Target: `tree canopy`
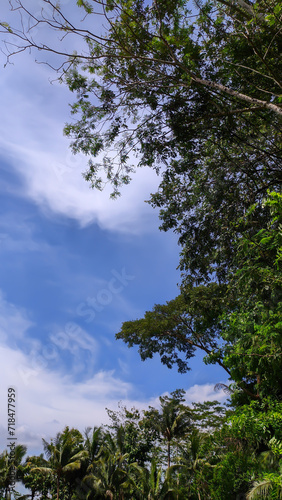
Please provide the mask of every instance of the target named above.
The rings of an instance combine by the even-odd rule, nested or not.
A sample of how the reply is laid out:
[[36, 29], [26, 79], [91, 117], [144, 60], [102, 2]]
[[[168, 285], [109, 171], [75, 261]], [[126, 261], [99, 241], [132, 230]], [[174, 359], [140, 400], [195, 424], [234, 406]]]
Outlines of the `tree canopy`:
[[[281, 184], [281, 76], [282, 72], [281, 45], [281, 3], [277, 0], [201, 0], [152, 1], [110, 0], [76, 1], [86, 14], [87, 26], [83, 29], [69, 20], [65, 10], [50, 0], [42, 0], [43, 10], [39, 13], [29, 12], [24, 0], [11, 0], [11, 6], [28, 16], [28, 21], [17, 28], [2, 22], [2, 29], [6, 34], [7, 55], [29, 48], [55, 53], [63, 58], [59, 63], [62, 78], [78, 97], [72, 108], [73, 120], [65, 128], [65, 132], [72, 140], [73, 153], [82, 152], [89, 157], [89, 165], [84, 178], [100, 190], [107, 181], [113, 185], [113, 195], [117, 195], [122, 184], [128, 184], [136, 165], [153, 167], [161, 174], [159, 190], [151, 197], [150, 204], [159, 207], [163, 230], [172, 229], [177, 232], [182, 249], [181, 266], [187, 279], [194, 282], [208, 281], [215, 272], [218, 280], [224, 281], [233, 257], [233, 243], [242, 228], [236, 223], [251, 205], [257, 202], [255, 218], [260, 222], [265, 220], [265, 213], [261, 204], [267, 189], [278, 189]], [[64, 36], [75, 36], [86, 43], [86, 49], [79, 52], [64, 52], [62, 45], [50, 45], [32, 33], [42, 24]], [[99, 14], [105, 20], [105, 33], [91, 32], [91, 19]], [[15, 38], [9, 47], [9, 35]]]
[[[185, 391], [177, 389], [170, 394], [161, 396], [157, 405], [146, 410], [122, 407], [119, 411], [109, 411], [113, 425], [87, 429], [84, 436], [76, 429], [67, 427], [48, 443], [43, 439], [44, 455], [28, 456], [22, 461], [27, 448], [19, 445], [16, 460], [12, 465], [17, 467], [18, 479], [31, 491], [22, 496], [14, 491], [14, 497], [23, 500], [29, 497], [33, 500], [45, 500], [59, 496], [59, 500], [106, 500], [153, 500], [171, 500], [175, 498], [182, 500], [229, 500], [259, 498], [278, 498], [281, 491], [282, 436], [281, 432], [282, 412], [281, 403], [270, 397], [226, 412], [226, 408], [217, 402], [192, 403], [189, 407], [185, 400]], [[137, 440], [142, 434], [142, 429], [151, 436], [150, 453], [144, 463], [133, 462], [137, 443], [127, 438], [135, 434]], [[0, 474], [2, 481], [0, 488], [1, 499], [9, 499], [8, 454], [5, 450], [0, 457]], [[170, 462], [169, 467], [167, 461], [169, 456]]]
[[[75, 25], [68, 19], [67, 10], [50, 0], [42, 0], [43, 9], [34, 13], [24, 0], [9, 0], [12, 9], [21, 16], [19, 25], [0, 22], [6, 38], [7, 59], [26, 48], [59, 56], [60, 77], [77, 96], [72, 108], [72, 121], [65, 126], [65, 134], [71, 138], [73, 153], [83, 152], [88, 158], [88, 168], [83, 177], [95, 188], [102, 189], [107, 182], [113, 186], [113, 198], [120, 193], [121, 186], [129, 183], [136, 167], [151, 167], [160, 175], [159, 189], [147, 201], [160, 210], [161, 228], [178, 233], [181, 250], [180, 267], [183, 273], [179, 296], [163, 305], [157, 304], [140, 319], [124, 322], [116, 336], [130, 347], [138, 346], [142, 361], [160, 354], [162, 363], [171, 368], [176, 364], [181, 374], [190, 369], [189, 361], [199, 349], [204, 353], [204, 362], [221, 366], [230, 378], [229, 392], [234, 409], [225, 426], [219, 407], [206, 404], [185, 408], [182, 390], [160, 398], [160, 409], [150, 408], [142, 417], [138, 410], [124, 412], [123, 418], [110, 412], [113, 424], [108, 434], [96, 429], [83, 443], [81, 433], [67, 429], [51, 443], [45, 443], [45, 451], [49, 452], [46, 470], [53, 473], [52, 494], [87, 498], [133, 498], [157, 498], [224, 499], [278, 497], [281, 493], [282, 312], [281, 308], [282, 208], [281, 186], [282, 142], [281, 126], [282, 106], [282, 6], [280, 0], [106, 0], [78, 0], [72, 4], [82, 9], [87, 25]], [[36, 31], [40, 24], [62, 36], [54, 46], [42, 40]], [[84, 42], [84, 50], [66, 52], [61, 42], [69, 36]], [[105, 24], [104, 34], [90, 27], [93, 16], [101, 16]], [[26, 478], [35, 492], [42, 490], [42, 475]], [[162, 436], [167, 446], [167, 471], [162, 464]], [[2, 476], [6, 477], [6, 454], [2, 458]], [[171, 443], [178, 443], [171, 466]], [[81, 487], [71, 495], [75, 478]], [[32, 472], [44, 471], [38, 465]]]
[[[153, 356], [156, 352], [160, 355], [162, 363], [170, 368], [176, 363], [180, 372], [189, 370], [189, 359], [195, 355], [195, 350], [199, 348], [205, 355], [205, 363], [219, 364], [236, 384], [232, 389], [234, 395], [233, 400], [244, 395], [256, 399], [260, 399], [270, 394], [276, 397], [281, 397], [281, 359], [282, 318], [281, 301], [281, 260], [282, 236], [281, 232], [282, 196], [273, 191], [264, 203], [271, 215], [269, 223], [254, 234], [247, 232], [236, 242], [236, 272], [232, 272], [229, 277], [228, 285], [213, 283], [196, 286], [187, 285], [179, 296], [163, 305], [155, 305], [152, 311], [147, 311], [142, 319], [124, 322], [120, 331], [115, 337], [126, 342], [129, 348], [137, 344], [142, 361]], [[242, 223], [247, 226], [256, 207], [252, 207]]]

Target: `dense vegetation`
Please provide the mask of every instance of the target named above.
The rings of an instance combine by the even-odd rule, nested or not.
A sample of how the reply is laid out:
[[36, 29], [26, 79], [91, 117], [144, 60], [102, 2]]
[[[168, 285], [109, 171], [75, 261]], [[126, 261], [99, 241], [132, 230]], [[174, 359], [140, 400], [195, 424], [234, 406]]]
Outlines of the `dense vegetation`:
[[227, 389], [232, 403], [228, 408], [221, 407], [217, 402], [196, 403], [189, 407], [184, 404], [185, 391], [177, 390], [169, 396], [160, 397], [160, 407], [144, 411], [122, 408], [120, 412], [108, 411], [112, 424], [107, 427], [87, 429], [84, 438], [78, 430], [66, 428], [49, 442], [43, 441], [45, 456], [29, 457], [21, 464], [26, 449], [19, 445], [12, 463], [6, 450], [0, 455], [0, 487], [4, 498], [8, 498], [11, 466], [18, 470], [18, 479], [30, 489], [32, 498], [88, 499], [216, 499], [221, 500], [267, 498], [279, 498], [282, 493], [281, 461], [282, 457], [281, 344], [281, 249], [282, 197], [273, 192], [266, 203], [272, 215], [266, 229], [262, 228], [250, 239], [243, 238], [238, 249], [238, 270], [232, 278], [232, 292], [236, 307], [227, 308], [220, 294], [214, 304], [208, 300], [207, 308], [202, 307], [207, 291], [196, 288], [189, 300], [181, 296], [164, 306], [157, 306], [142, 319], [123, 324], [122, 334], [129, 344], [138, 343], [144, 359], [159, 351], [168, 367], [176, 361], [184, 371], [187, 361], [179, 359], [182, 351], [188, 361], [197, 346], [207, 352], [207, 362], [218, 363], [226, 369], [233, 383]]
[[[134, 173], [133, 163], [156, 169], [160, 176], [159, 190], [148, 201], [160, 210], [161, 230], [175, 230], [179, 237], [182, 278], [179, 296], [166, 304], [156, 305], [140, 319], [125, 322], [116, 336], [130, 346], [137, 345], [143, 360], [159, 354], [162, 362], [170, 368], [176, 364], [180, 373], [189, 370], [189, 361], [198, 349], [205, 353], [205, 362], [220, 365], [228, 375], [231, 384], [227, 388], [231, 404], [227, 413], [215, 403], [195, 404], [192, 408], [185, 407], [182, 390], [160, 399], [160, 409], [152, 408], [144, 412], [124, 409], [119, 413], [110, 412], [112, 427], [88, 430], [83, 438], [78, 430], [65, 428], [51, 443], [44, 442], [45, 456], [29, 457], [23, 466], [17, 464], [19, 477], [31, 489], [33, 497], [46, 498], [52, 494], [56, 498], [162, 499], [231, 500], [282, 497], [282, 308], [281, 304], [282, 214], [282, 137], [281, 130], [282, 102], [282, 6], [279, 0], [211, 0], [190, 2], [186, 0], [110, 0], [76, 1], [88, 16], [95, 15], [94, 7], [99, 8], [107, 23], [106, 36], [75, 27], [51, 0], [42, 0], [50, 11], [31, 14], [19, 0], [10, 3], [30, 16], [28, 24], [16, 29], [3, 22], [2, 31], [19, 39], [19, 46], [14, 43], [8, 57], [27, 48], [59, 53], [63, 58], [61, 78], [78, 97], [72, 108], [74, 121], [65, 126], [65, 133], [72, 138], [73, 153], [82, 152], [90, 158], [85, 178], [95, 188], [101, 189], [106, 182], [112, 183], [114, 197]], [[52, 29], [83, 39], [87, 48], [80, 53], [64, 53], [39, 41], [31, 35], [40, 22]], [[7, 490], [9, 460], [5, 451], [1, 456], [1, 484], [4, 495]]]
[[280, 498], [282, 485], [280, 472], [282, 449], [282, 403], [266, 397], [263, 402], [256, 401], [235, 410], [222, 406], [217, 402], [195, 403], [189, 407], [184, 402], [185, 391], [177, 390], [168, 396], [160, 397], [159, 407], [142, 411], [121, 407], [119, 412], [108, 411], [111, 421], [111, 425], [86, 429], [83, 436], [77, 429], [65, 428], [48, 442], [43, 439], [44, 455], [24, 457], [27, 449], [19, 444], [12, 464], [6, 451], [0, 455], [0, 493], [2, 499], [8, 499], [11, 483], [9, 472], [11, 467], [16, 467], [18, 479], [31, 492], [26, 495], [15, 495], [22, 500], [29, 498], [46, 500], [51, 498], [59, 500], [101, 499], [183, 499], [200, 500], [209, 499], [228, 500], [264, 498]]

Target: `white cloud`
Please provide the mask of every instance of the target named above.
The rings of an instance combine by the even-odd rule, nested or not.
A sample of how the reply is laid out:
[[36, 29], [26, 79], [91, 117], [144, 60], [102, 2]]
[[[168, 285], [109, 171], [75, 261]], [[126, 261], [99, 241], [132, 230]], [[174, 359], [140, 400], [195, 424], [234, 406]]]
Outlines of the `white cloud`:
[[102, 192], [92, 191], [82, 176], [87, 167], [87, 159], [81, 155], [73, 156], [68, 147], [69, 143], [62, 133], [64, 122], [69, 119], [68, 103], [72, 98], [71, 93], [63, 86], [58, 84], [50, 85], [48, 79], [55, 75], [45, 66], [35, 64], [30, 56], [25, 53], [15, 59], [15, 66], [6, 68], [0, 86], [0, 99], [2, 114], [6, 118], [0, 122], [0, 152], [18, 173], [24, 181], [22, 196], [28, 196], [49, 215], [55, 214], [73, 218], [83, 226], [96, 221], [105, 230], [137, 234], [148, 231], [157, 226], [157, 213], [144, 202], [158, 185], [157, 175], [150, 169], [140, 169], [134, 174], [131, 185], [124, 187], [122, 197], [115, 201], [108, 199], [112, 188], [108, 187]]
[[29, 357], [21, 352], [1, 345], [0, 352], [2, 380], [5, 374], [5, 384], [1, 384], [0, 395], [2, 403], [0, 413], [0, 419], [3, 426], [0, 433], [2, 449], [7, 446], [7, 430], [3, 424], [7, 421], [7, 405], [3, 403], [7, 400], [7, 393], [8, 387], [14, 387], [16, 391], [16, 407], [17, 429], [16, 434], [19, 442], [28, 446], [36, 447], [40, 451], [41, 438], [45, 436], [52, 436], [62, 429], [66, 425], [77, 427], [82, 431], [87, 426], [99, 425], [107, 421], [106, 407], [116, 407], [116, 402], [121, 399], [127, 398], [132, 391], [132, 386], [116, 377], [113, 371], [100, 371], [91, 378], [85, 382], [75, 383], [71, 375], [62, 376], [58, 371], [50, 372], [48, 368], [36, 369], [29, 366]]
[[41, 239], [38, 239], [35, 234], [36, 230], [35, 226], [29, 221], [25, 221], [26, 217], [22, 215], [18, 210], [17, 212], [12, 214], [6, 213], [2, 216], [0, 216], [0, 250], [5, 251], [10, 253], [15, 252], [38, 252], [42, 253], [51, 250], [51, 248], [46, 242]]
[[89, 351], [92, 355], [92, 356], [96, 354], [98, 349], [98, 345], [97, 341], [78, 325], [74, 323], [67, 323], [64, 329], [51, 334], [49, 337], [50, 342], [62, 349], [68, 351], [72, 354], [76, 353], [78, 349]]
[[17, 308], [6, 300], [3, 294], [0, 289], [0, 344], [16, 340], [23, 339], [25, 334], [29, 327], [31, 327], [33, 323], [28, 317], [25, 311]]
[[224, 402], [227, 398], [226, 394], [222, 389], [218, 390], [215, 390], [215, 384], [204, 384], [200, 385], [196, 384], [191, 387], [186, 391], [185, 398], [188, 405], [193, 402], [197, 402], [212, 401], [216, 400], [220, 402]]
[[[8, 422], [7, 407], [8, 387], [16, 388], [16, 399], [17, 435], [19, 442], [29, 446], [40, 445], [42, 435], [53, 435], [66, 425], [75, 426], [82, 430], [87, 426], [98, 425], [108, 419], [104, 407], [113, 405], [120, 399], [128, 397], [132, 390], [132, 385], [118, 379], [113, 371], [99, 371], [95, 373], [85, 381], [75, 382], [74, 377], [75, 373], [69, 369], [67, 375], [60, 367], [60, 356], [56, 368], [52, 370], [49, 362], [52, 357], [50, 351], [39, 349], [41, 345], [40, 341], [32, 341], [28, 337], [28, 330], [32, 323], [28, 320], [26, 312], [9, 303], [1, 295], [0, 306], [0, 326], [1, 336], [0, 355], [1, 363], [0, 374], [2, 382], [0, 389], [0, 398], [1, 402], [0, 419], [2, 425], [0, 429], [1, 447], [7, 447], [7, 428], [4, 424]], [[79, 350], [90, 350], [92, 363], [98, 347], [97, 342], [81, 329], [70, 332], [76, 335], [76, 344]], [[30, 352], [26, 354], [12, 344], [14, 338], [19, 339], [25, 338], [25, 344], [37, 349], [37, 358]], [[66, 344], [66, 340], [71, 341], [69, 336], [60, 347], [65, 350], [72, 350], [70, 343]], [[58, 336], [52, 339], [58, 341]]]
[[[130, 383], [118, 378], [113, 370], [100, 370], [95, 372], [85, 380], [76, 381], [74, 370], [65, 371], [61, 369], [59, 356], [56, 368], [51, 369], [47, 351], [41, 350], [41, 354], [37, 358], [33, 358], [31, 353], [24, 353], [18, 348], [11, 347], [8, 343], [8, 335], [18, 338], [25, 337], [28, 344], [28, 329], [31, 325], [26, 312], [18, 309], [1, 297], [0, 304], [2, 341], [0, 347], [1, 366], [0, 371], [1, 380], [6, 382], [1, 384], [0, 391], [1, 408], [0, 413], [0, 449], [7, 447], [7, 401], [8, 387], [16, 388], [16, 398], [17, 438], [19, 443], [27, 445], [30, 453], [38, 453], [42, 451], [41, 443], [42, 437], [50, 438], [63, 429], [65, 425], [78, 428], [82, 431], [89, 426], [99, 425], [108, 422], [108, 418], [105, 408], [116, 409], [120, 400], [129, 408], [134, 406], [140, 409], [146, 409], [149, 405], [159, 407], [159, 398], [150, 398], [148, 401], [134, 398], [134, 386]], [[215, 393], [213, 383], [212, 384], [195, 385], [186, 391], [186, 400], [188, 404], [194, 401], [218, 400], [223, 401], [226, 397], [223, 391]], [[79, 334], [79, 348], [83, 349], [88, 348], [94, 356], [95, 350], [99, 348], [95, 340], [89, 338], [86, 332], [80, 329]], [[127, 373], [127, 367], [120, 358], [119, 362]], [[61, 348], [68, 348], [64, 344]]]
[[[184, 396], [185, 402], [188, 406], [196, 402], [202, 403], [208, 401], [217, 401], [223, 403], [226, 401], [227, 397], [226, 393], [222, 389], [216, 390], [215, 388], [215, 384], [208, 383], [204, 384], [195, 384], [186, 390]], [[151, 399], [149, 404], [154, 407], [160, 407], [159, 397]], [[160, 396], [171, 396], [167, 391]], [[228, 384], [226, 381], [223, 383]]]
[[[99, 350], [99, 346], [96, 340], [91, 337], [82, 328], [74, 329], [74, 323], [69, 323], [64, 332], [64, 338], [55, 332], [50, 336], [50, 344], [43, 346], [40, 340], [30, 339], [28, 330], [32, 325], [25, 310], [18, 308], [4, 299], [1, 293], [0, 298], [0, 330], [1, 334], [0, 355], [0, 375], [2, 382], [0, 389], [0, 450], [7, 447], [8, 431], [7, 427], [8, 419], [7, 409], [8, 387], [16, 388], [16, 432], [17, 442], [28, 446], [28, 453], [40, 453], [42, 449], [41, 442], [43, 437], [48, 439], [63, 429], [65, 425], [76, 427], [82, 431], [89, 426], [99, 425], [109, 422], [105, 407], [116, 409], [119, 400], [129, 400], [133, 391], [133, 385], [117, 377], [113, 370], [100, 370], [95, 372], [85, 380], [75, 381], [75, 369], [62, 369], [61, 360], [62, 351], [69, 351], [73, 356], [76, 363], [81, 359], [77, 355], [76, 349], [81, 352], [89, 351], [91, 355], [91, 363], [95, 365], [95, 356]], [[25, 340], [25, 346], [30, 346], [30, 352], [23, 352], [19, 347], [14, 345], [14, 340]], [[55, 369], [51, 363], [53, 356], [50, 348], [51, 344], [58, 349], [57, 365]]]

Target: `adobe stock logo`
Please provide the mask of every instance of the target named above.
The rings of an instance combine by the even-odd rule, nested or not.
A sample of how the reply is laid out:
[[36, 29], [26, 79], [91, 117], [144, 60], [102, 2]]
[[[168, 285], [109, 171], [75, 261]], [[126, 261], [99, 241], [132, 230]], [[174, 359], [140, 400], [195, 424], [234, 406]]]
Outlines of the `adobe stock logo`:
[[[29, 366], [25, 366], [21, 365], [17, 367], [18, 373], [26, 386], [31, 378], [38, 375], [40, 371], [46, 369], [51, 362], [59, 362], [60, 356], [67, 352], [72, 355], [74, 366], [79, 370], [83, 370], [86, 364], [81, 361], [86, 357], [82, 354], [88, 351], [93, 353], [96, 348], [96, 340], [90, 335], [77, 323], [73, 321], [68, 321], [57, 333], [49, 334], [47, 341], [43, 345], [39, 342], [37, 347], [30, 353]], [[127, 273], [124, 267], [121, 272], [114, 270], [111, 271], [112, 278], [93, 296], [87, 297], [83, 302], [79, 303], [75, 311], [76, 315], [82, 318], [85, 323], [90, 324], [95, 318], [100, 313], [111, 304], [115, 297], [122, 292], [135, 277]]]
[[84, 317], [85, 322], [89, 323], [93, 321], [97, 313], [101, 312], [107, 306], [112, 302], [114, 296], [121, 293], [131, 280], [132, 281], [135, 277], [127, 274], [124, 267], [120, 273], [114, 270], [111, 271], [113, 278], [109, 281], [107, 286], [99, 291], [96, 296], [92, 297], [87, 297], [85, 301], [79, 304], [77, 308], [77, 315]]

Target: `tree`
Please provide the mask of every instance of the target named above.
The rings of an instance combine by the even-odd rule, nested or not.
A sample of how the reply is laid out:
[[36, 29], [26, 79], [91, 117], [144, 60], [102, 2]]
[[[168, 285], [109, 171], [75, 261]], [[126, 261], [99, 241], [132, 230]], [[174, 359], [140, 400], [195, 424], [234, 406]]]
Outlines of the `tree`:
[[78, 430], [66, 427], [63, 432], [56, 435], [56, 438], [49, 443], [43, 439], [44, 450], [47, 457], [47, 459], [44, 466], [34, 467], [34, 470], [41, 472], [49, 476], [54, 476], [56, 483], [56, 498], [59, 500], [60, 489], [62, 480], [67, 478], [68, 474], [74, 471], [78, 471], [80, 469], [82, 460], [86, 459], [86, 453], [82, 448], [83, 437]]
[[208, 469], [213, 466], [208, 462], [211, 458], [214, 462], [214, 449], [210, 448], [208, 451], [207, 440], [208, 436], [197, 429], [193, 429], [191, 433], [187, 437], [184, 443], [180, 446], [178, 462], [175, 467], [179, 474], [179, 482], [181, 495], [189, 494], [189, 498], [197, 498], [197, 500], [201, 500], [201, 498], [208, 498], [208, 480], [209, 478]]
[[131, 489], [134, 484], [134, 477], [131, 473], [130, 467], [128, 467], [127, 460], [128, 456], [120, 451], [116, 442], [108, 436], [103, 451], [95, 461], [92, 470], [84, 477], [83, 482], [87, 492], [85, 497], [88, 499], [102, 498], [111, 500], [116, 499], [122, 500], [126, 492]]
[[[230, 432], [234, 438], [244, 440], [246, 442], [260, 453], [267, 451], [273, 448], [277, 454], [281, 457], [281, 448], [279, 453], [279, 447], [275, 450], [275, 443], [282, 441], [282, 403], [269, 396], [261, 401], [254, 401], [237, 409], [235, 413], [230, 420], [231, 425]], [[276, 441], [270, 441], [274, 439]]]
[[26, 459], [24, 464], [19, 467], [20, 478], [25, 487], [31, 491], [31, 500], [33, 500], [38, 495], [40, 495], [42, 500], [47, 500], [48, 496], [48, 492], [52, 489], [52, 480], [39, 470], [33, 470], [37, 467], [45, 466], [47, 464], [42, 453], [41, 455], [37, 456], [28, 456]]
[[193, 422], [196, 428], [202, 432], [202, 434], [209, 434], [221, 428], [226, 420], [228, 415], [232, 413], [231, 409], [221, 405], [218, 401], [214, 400], [215, 401], [206, 401], [202, 403], [198, 402], [193, 402], [191, 408], [192, 412], [192, 416]]
[[12, 447], [9, 453], [6, 449], [0, 456], [0, 490], [4, 495], [5, 500], [9, 499], [11, 490], [13, 490], [13, 486], [15, 479], [15, 473], [17, 474], [21, 464], [23, 458], [26, 453], [27, 448], [23, 445], [16, 445], [12, 452]]
[[[85, 434], [84, 448], [87, 452], [88, 469], [92, 465], [99, 455], [101, 451], [105, 437], [105, 434], [101, 426], [99, 427], [94, 427], [93, 429], [89, 428], [86, 429]], [[92, 429], [92, 434], [91, 432]]]
[[[281, 252], [282, 244], [281, 224], [282, 220], [282, 197], [280, 193], [270, 192], [264, 202], [270, 214], [268, 224], [253, 234], [247, 233], [237, 242], [237, 270], [230, 280], [229, 288], [234, 292], [237, 299], [237, 304], [233, 311], [226, 316], [223, 322], [222, 337], [226, 343], [225, 358], [225, 363], [232, 371], [233, 380], [245, 379], [250, 389], [256, 391], [258, 399], [271, 395], [279, 398], [281, 394], [281, 344], [282, 326], [281, 291], [282, 281], [281, 274], [282, 256]], [[245, 217], [245, 224], [247, 225], [254, 209], [254, 206]]]
[[214, 469], [212, 476], [208, 478], [208, 491], [209, 489], [211, 499], [230, 500], [236, 500], [239, 498], [246, 498], [246, 494], [249, 489], [252, 479], [255, 476], [257, 464], [255, 455], [249, 450], [247, 445], [243, 446], [239, 443], [234, 444], [230, 443], [225, 452], [220, 458], [220, 460]]
[[[189, 369], [188, 360], [193, 357], [196, 349], [200, 349], [208, 355], [214, 354], [219, 351], [218, 342], [220, 331], [221, 316], [225, 307], [225, 300], [226, 286], [213, 283], [204, 286], [194, 287], [190, 286], [186, 288], [185, 293], [179, 296], [163, 305], [155, 305], [152, 311], [147, 311], [142, 319], [124, 322], [120, 331], [115, 338], [121, 339], [130, 346], [139, 345], [139, 352], [142, 360], [153, 357], [154, 353], [159, 353], [162, 363], [172, 368], [173, 364], [177, 364], [179, 372], [184, 373]], [[217, 361], [221, 363], [219, 356]]]
[[141, 493], [140, 498], [148, 500], [169, 500], [177, 498], [176, 487], [172, 484], [171, 477], [171, 470], [167, 469], [163, 479], [163, 472], [162, 468], [158, 465], [157, 460], [153, 458], [150, 465], [150, 469], [145, 468], [141, 469], [140, 473], [141, 479], [141, 486], [140, 483], [137, 491], [136, 489], [136, 494]]
[[[187, 0], [156, 0], [152, 2], [123, 0], [76, 1], [89, 17], [95, 16], [95, 7], [104, 17], [107, 29], [105, 35], [78, 27], [68, 20], [65, 12], [50, 0], [42, 0], [46, 9], [37, 14], [29, 12], [23, 0], [11, 0], [14, 8], [28, 16], [28, 22], [14, 29], [6, 23], [1, 23], [8, 42], [10, 35], [17, 36], [20, 44], [7, 45], [8, 55], [29, 48], [55, 53], [63, 58], [59, 65], [66, 70], [62, 77], [78, 98], [72, 109], [75, 121], [66, 126], [65, 131], [73, 140], [73, 153], [80, 151], [90, 157], [89, 168], [84, 177], [95, 187], [100, 188], [107, 182], [112, 182], [114, 195], [118, 193], [121, 185], [128, 183], [133, 170], [133, 156], [138, 155], [140, 165], [150, 166], [163, 173], [160, 188], [151, 198], [151, 204], [161, 208], [162, 228], [176, 230], [183, 248], [181, 265], [187, 279], [198, 282], [209, 281], [213, 272], [223, 282], [233, 258], [233, 244], [241, 229], [234, 225], [251, 204], [257, 203], [256, 217], [260, 224], [265, 223], [265, 213], [261, 204], [268, 188], [275, 189], [281, 185], [281, 52], [281, 3], [277, 0], [219, 0], [195, 1], [194, 11]], [[61, 46], [51, 46], [31, 34], [42, 23], [50, 29], [85, 41], [86, 47], [81, 53], [64, 53]]]
[[160, 354], [162, 363], [170, 368], [176, 363], [180, 372], [184, 373], [189, 369], [188, 360], [194, 355], [196, 348], [206, 353], [205, 362], [218, 364], [227, 372], [231, 380], [236, 383], [231, 392], [234, 403], [243, 397], [259, 399], [270, 393], [278, 397], [281, 393], [282, 374], [281, 355], [281, 238], [282, 196], [275, 192], [270, 194], [265, 204], [270, 213], [268, 225], [255, 232], [250, 222], [255, 206], [245, 216], [244, 225], [248, 227], [243, 236], [237, 240], [235, 270], [229, 274], [229, 286], [212, 283], [196, 287], [188, 284], [180, 296], [164, 305], [157, 305], [141, 319], [124, 323], [116, 338], [121, 339], [131, 347], [138, 344], [142, 361], [153, 356], [156, 352]]
[[144, 412], [146, 420], [148, 419], [152, 428], [156, 429], [159, 435], [165, 440], [167, 447], [167, 469], [169, 469], [171, 465], [171, 447], [173, 440], [177, 440], [184, 437], [191, 428], [191, 418], [189, 409], [183, 405], [185, 390], [177, 390], [172, 392], [170, 396], [161, 396], [159, 399], [161, 408], [160, 411], [154, 408], [150, 407], [149, 410]]
[[122, 451], [128, 455], [128, 464], [135, 463], [142, 467], [146, 464], [144, 463], [151, 461], [153, 448], [157, 438], [157, 431], [151, 425], [151, 423], [148, 419], [144, 418], [144, 411], [140, 411], [134, 407], [129, 410], [125, 406], [119, 405], [119, 411], [106, 410], [111, 420], [111, 424], [109, 427], [110, 432], [117, 436], [119, 432], [122, 433]]
[[221, 431], [221, 439], [223, 446], [223, 453], [213, 472], [213, 477], [209, 480], [212, 498], [229, 499], [236, 499], [236, 495], [247, 495], [247, 498], [272, 498], [279, 498], [279, 487], [281, 483], [281, 435], [282, 409], [281, 402], [270, 397], [257, 401], [253, 401], [245, 406], [237, 407], [227, 424]]
[[267, 474], [264, 479], [255, 483], [253, 487], [250, 491], [247, 496], [247, 500], [257, 500], [265, 498], [281, 498], [282, 490], [282, 480], [281, 475]]

